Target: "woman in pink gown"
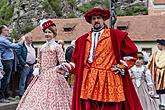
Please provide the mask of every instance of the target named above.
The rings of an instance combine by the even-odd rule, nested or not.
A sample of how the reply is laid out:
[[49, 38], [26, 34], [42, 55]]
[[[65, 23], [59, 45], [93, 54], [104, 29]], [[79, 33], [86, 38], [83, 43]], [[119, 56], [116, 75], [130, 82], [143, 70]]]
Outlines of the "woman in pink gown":
[[21, 99], [18, 105], [17, 110], [70, 110], [71, 104], [71, 99], [72, 95], [71, 90], [63, 75], [60, 74], [56, 72], [56, 68], [57, 62], [61, 63], [65, 62], [65, 57], [62, 48], [55, 42], [54, 37], [56, 36], [57, 32], [56, 25], [50, 20], [46, 21], [42, 25], [46, 40], [46, 42], [41, 48], [39, 52], [38, 58], [38, 62], [35, 66], [35, 70], [37, 67], [39, 71], [39, 75], [35, 76], [29, 85], [27, 89]]

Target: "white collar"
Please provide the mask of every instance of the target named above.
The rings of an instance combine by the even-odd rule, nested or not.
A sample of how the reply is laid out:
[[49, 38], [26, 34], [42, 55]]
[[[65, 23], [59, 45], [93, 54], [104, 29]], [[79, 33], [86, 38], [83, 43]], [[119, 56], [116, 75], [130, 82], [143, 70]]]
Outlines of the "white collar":
[[31, 44], [28, 44], [25, 40], [24, 44], [27, 46], [31, 46]]
[[48, 46], [50, 46], [51, 50], [53, 50], [53, 49], [56, 44], [55, 39], [51, 39], [50, 41], [46, 41], [46, 42], [43, 46], [42, 44], [41, 50]]
[[47, 44], [51, 44], [55, 42], [55, 39], [51, 39], [50, 41], [46, 41]]

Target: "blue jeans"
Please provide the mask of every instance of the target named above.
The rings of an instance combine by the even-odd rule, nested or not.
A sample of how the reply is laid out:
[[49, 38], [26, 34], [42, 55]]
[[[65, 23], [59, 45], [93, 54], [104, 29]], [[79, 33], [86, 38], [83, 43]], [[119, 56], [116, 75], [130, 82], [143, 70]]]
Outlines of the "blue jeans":
[[13, 65], [13, 60], [2, 60], [3, 68], [3, 70], [5, 73], [4, 77], [1, 79], [0, 96], [0, 100], [2, 98], [8, 98], [9, 96], [7, 89], [11, 78], [12, 69]]
[[28, 83], [32, 75], [33, 71], [33, 66], [28, 66], [30, 67], [24, 67], [22, 71], [21, 72], [20, 71], [21, 75], [19, 83], [19, 96], [22, 96], [24, 93], [28, 85]]

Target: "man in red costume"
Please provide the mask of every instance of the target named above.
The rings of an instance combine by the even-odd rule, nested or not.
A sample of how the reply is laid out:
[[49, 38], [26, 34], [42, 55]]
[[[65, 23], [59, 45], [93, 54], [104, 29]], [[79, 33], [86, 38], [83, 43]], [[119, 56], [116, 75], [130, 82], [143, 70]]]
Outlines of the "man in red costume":
[[76, 78], [75, 77], [74, 90], [72, 104], [72, 110], [142, 110], [142, 108], [128, 73], [128, 69], [133, 66], [136, 60], [137, 49], [135, 45], [127, 35], [127, 33], [119, 30], [112, 29], [108, 29], [104, 22], [105, 20], [109, 19], [110, 15], [109, 10], [105, 10], [100, 8], [94, 8], [85, 14], [85, 18], [88, 23], [92, 24], [93, 27], [91, 31], [80, 37], [76, 41], [76, 45], [72, 55], [72, 62], [68, 64], [67, 63], [63, 64], [71, 73], [75, 72]]

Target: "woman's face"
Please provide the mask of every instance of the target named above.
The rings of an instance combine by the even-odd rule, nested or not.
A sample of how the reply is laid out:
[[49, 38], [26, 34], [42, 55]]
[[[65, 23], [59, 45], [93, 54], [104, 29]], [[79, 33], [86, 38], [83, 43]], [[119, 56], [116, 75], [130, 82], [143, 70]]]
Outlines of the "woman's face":
[[143, 60], [144, 62], [143, 57], [138, 57], [138, 58], [135, 63], [136, 66], [140, 66], [143, 65]]
[[53, 39], [54, 37], [54, 35], [52, 31], [48, 29], [47, 28], [44, 32], [45, 37], [47, 41], [49, 41]]
[[9, 31], [8, 27], [5, 26], [2, 30], [2, 31], [1, 35], [5, 36], [9, 36]]

